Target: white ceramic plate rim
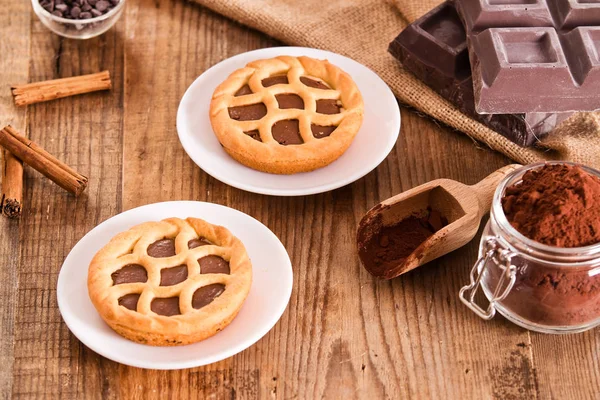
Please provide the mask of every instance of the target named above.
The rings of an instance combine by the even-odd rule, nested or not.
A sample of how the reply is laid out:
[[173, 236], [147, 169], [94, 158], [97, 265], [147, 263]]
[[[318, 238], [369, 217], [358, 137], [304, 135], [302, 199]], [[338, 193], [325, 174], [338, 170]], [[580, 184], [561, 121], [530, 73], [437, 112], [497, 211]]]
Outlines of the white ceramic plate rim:
[[[286, 309], [291, 297], [293, 281], [293, 272], [290, 258], [285, 248], [277, 236], [266, 226], [254, 218], [240, 211], [218, 204], [195, 201], [172, 201], [145, 205], [118, 214], [104, 221], [88, 232], [72, 249], [65, 259], [60, 271], [57, 284], [57, 300], [60, 313], [68, 328], [82, 343], [93, 351], [107, 358], [122, 364], [140, 368], [164, 370], [169, 370], [191, 368], [210, 364], [230, 357], [250, 347], [268, 333], [280, 319]], [[104, 348], [92, 340], [88, 340], [85, 330], [88, 326], [76, 321], [77, 317], [66, 310], [71, 310], [64, 304], [66, 295], [65, 282], [69, 280], [65, 276], [71, 263], [77, 262], [76, 257], [77, 253], [104, 230], [126, 231], [132, 224], [122, 225], [133, 214], [142, 214], [150, 209], [158, 206], [162, 207], [167, 206], [175, 210], [187, 207], [194, 207], [194, 205], [201, 207], [224, 209], [228, 212], [235, 214], [237, 218], [244, 218], [261, 230], [266, 237], [273, 241], [275, 247], [272, 251], [278, 251], [281, 255], [285, 255], [286, 265], [278, 265], [289, 272], [287, 281], [281, 282], [285, 293], [280, 299], [279, 307], [273, 313], [270, 318], [270, 323], [264, 324], [258, 333], [243, 340], [219, 354], [212, 357], [197, 357], [186, 361], [170, 362], [157, 361], [149, 363], [141, 362]], [[119, 339], [137, 346], [145, 346], [150, 349], [165, 349], [165, 347], [155, 347], [137, 344], [115, 334]], [[204, 218], [213, 223], [219, 222], [205, 215], [196, 215], [197, 217]], [[257, 274], [253, 273], [253, 287]], [[88, 296], [83, 301], [91, 302]], [[173, 215], [182, 214], [175, 211]], [[240, 314], [245, 310], [243, 305]], [[87, 279], [83, 284], [87, 286]], [[251, 249], [246, 248], [250, 254]], [[177, 347], [195, 346], [191, 345]]]
[[[329, 51], [303, 47], [274, 47], [255, 50], [239, 54], [224, 60], [214, 65], [201, 74], [188, 88], [181, 99], [177, 114], [177, 130], [180, 141], [188, 156], [203, 170], [214, 178], [231, 186], [250, 192], [268, 195], [293, 196], [310, 195], [330, 191], [347, 185], [363, 177], [373, 170], [384, 161], [394, 147], [400, 132], [401, 120], [399, 106], [388, 116], [392, 126], [393, 134], [387, 135], [384, 150], [379, 152], [378, 156], [364, 163], [362, 168], [356, 170], [344, 178], [325, 184], [318, 184], [310, 188], [292, 189], [288, 188], [282, 189], [269, 188], [248, 184], [241, 180], [232, 179], [219, 171], [219, 165], [212, 165], [203, 161], [199, 154], [195, 154], [192, 135], [189, 131], [182, 106], [193, 98], [195, 92], [203, 83], [203, 78], [226, 65], [230, 73], [243, 66], [247, 63], [239, 60], [245, 59], [251, 55], [255, 59], [274, 57], [281, 55], [303, 55], [314, 57], [326, 58], [343, 68], [346, 63], [360, 68], [370, 75], [371, 84], [379, 86], [382, 101], [397, 103], [395, 97], [388, 86], [374, 71], [352, 59]], [[213, 87], [210, 87], [210, 91], [202, 95], [212, 97]], [[325, 170], [327, 166], [318, 170], [306, 173], [310, 174]]]

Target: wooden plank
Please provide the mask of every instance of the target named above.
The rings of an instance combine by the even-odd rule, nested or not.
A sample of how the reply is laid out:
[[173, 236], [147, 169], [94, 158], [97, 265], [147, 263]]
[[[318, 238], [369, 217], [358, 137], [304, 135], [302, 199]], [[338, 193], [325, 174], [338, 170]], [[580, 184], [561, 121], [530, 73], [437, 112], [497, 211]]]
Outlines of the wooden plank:
[[[490, 388], [497, 378], [490, 371], [505, 362], [506, 355], [497, 351], [527, 340], [527, 334], [505, 322], [485, 324], [458, 301], [457, 293], [468, 277], [468, 273], [476, 257], [477, 241], [473, 241], [466, 247], [390, 282], [377, 281], [360, 268], [352, 280], [360, 282], [360, 288], [354, 292], [361, 298], [356, 306], [361, 312], [353, 317], [355, 329], [362, 332], [364, 343], [361, 350], [351, 354], [349, 358], [360, 357], [354, 364], [355, 375], [365, 380], [362, 394], [367, 395], [379, 386], [382, 397], [447, 398], [490, 398]], [[504, 158], [487, 150], [477, 150], [467, 138], [438, 127], [431, 122], [403, 110], [403, 125], [400, 138], [393, 152], [375, 172], [353, 185], [354, 227], [369, 207], [394, 194], [436, 178], [447, 177], [468, 183], [475, 183], [496, 168], [507, 162]], [[527, 395], [534, 393], [528, 386], [529, 381], [515, 385]], [[353, 290], [336, 296], [345, 299], [352, 297]], [[351, 254], [345, 264], [350, 266], [355, 255]], [[339, 229], [337, 214], [335, 230]], [[353, 329], [347, 326], [342, 332]]]
[[56, 286], [59, 269], [68, 252], [83, 235], [101, 221], [119, 212], [121, 208], [120, 190], [121, 186], [123, 61], [123, 37], [125, 20], [120, 21], [118, 27], [100, 38], [83, 41], [61, 39], [47, 30], [34, 16], [31, 20], [31, 48], [30, 81], [37, 81], [97, 72], [106, 69], [110, 70], [114, 86], [113, 91], [88, 94], [30, 106], [28, 130], [31, 138], [51, 153], [91, 179], [86, 193], [77, 199], [33, 170], [26, 168], [25, 204], [26, 210], [22, 222], [19, 286], [16, 295], [16, 306], [13, 396], [81, 398], [84, 393], [92, 393], [97, 399], [104, 395], [105, 381], [102, 372], [106, 361], [83, 347], [68, 330], [60, 316], [56, 301]]
[[[381, 200], [432, 179], [446, 177], [472, 184], [509, 161], [486, 148], [475, 147], [470, 140], [404, 109], [402, 134], [390, 156], [374, 171], [356, 183], [325, 194], [294, 198], [272, 197], [246, 193], [214, 180], [192, 163], [179, 144], [175, 128], [176, 107], [187, 86], [208, 67], [225, 58], [247, 50], [278, 44], [262, 35], [186, 2], [170, 0], [143, 0], [128, 3], [126, 15], [116, 28], [101, 38], [83, 42], [63, 40], [47, 32], [34, 17], [31, 24], [31, 59], [12, 58], [36, 81], [110, 69], [114, 90], [32, 106], [27, 127], [32, 139], [91, 179], [86, 197], [76, 200], [30, 169], [26, 169], [25, 203], [27, 208], [17, 237], [11, 235], [16, 227], [0, 219], [0, 326], [2, 335], [0, 361], [9, 368], [0, 369], [0, 393], [31, 397], [160, 399], [165, 398], [387, 398], [596, 398], [599, 391], [598, 339], [594, 332], [571, 336], [533, 335], [499, 317], [490, 322], [480, 320], [458, 301], [457, 292], [466, 282], [477, 252], [477, 241], [431, 264], [390, 282], [375, 281], [359, 264], [354, 247], [355, 227], [365, 211]], [[132, 368], [109, 361], [85, 348], [69, 333], [57, 310], [55, 287], [60, 264], [77, 240], [98, 223], [122, 210], [153, 202], [180, 199], [211, 201], [237, 208], [262, 221], [280, 237], [292, 257], [295, 278], [291, 302], [279, 323], [260, 342], [232, 358], [208, 366], [180, 371], [161, 372]], [[8, 8], [11, 18], [16, 18], [17, 2]], [[14, 272], [5, 266], [19, 264]]]
[[574, 335], [547, 335], [532, 333], [532, 338], [530, 351], [534, 354], [538, 374], [540, 399], [598, 399], [600, 395], [600, 359], [599, 355], [600, 341], [597, 329]]
[[[128, 15], [127, 37], [136, 39], [127, 46], [126, 63], [128, 88], [125, 101], [126, 117], [126, 134], [124, 138], [124, 207], [127, 209], [151, 202], [195, 198], [206, 188], [207, 194], [215, 183], [197, 169], [180, 145], [175, 127], [176, 114], [180, 99], [193, 80], [210, 66], [226, 58], [244, 51], [276, 44], [276, 42], [218, 16], [195, 5], [177, 1], [161, 0], [157, 1], [145, 0], [135, 4], [129, 4], [126, 11]], [[163, 154], [158, 159], [155, 154]]]
[[[27, 2], [16, 2], [8, 7], [0, 7], [0, 37], [4, 38], [0, 42], [0, 108], [0, 126], [11, 124], [20, 129], [26, 129], [26, 109], [15, 107], [10, 90], [12, 84], [26, 82], [29, 77], [30, 45], [30, 33], [29, 24], [31, 8]], [[10, 220], [0, 215], [0, 338], [0, 366], [0, 399], [9, 399], [13, 384], [12, 368], [14, 363], [14, 348], [16, 305], [18, 277], [21, 223], [17, 220]], [[0, 153], [0, 169], [4, 164], [5, 160]], [[12, 40], [5, 40], [8, 36]]]
[[[220, 397], [228, 393], [247, 394], [240, 397], [313, 398], [322, 396], [352, 398], [369, 395], [392, 396], [396, 394], [440, 396], [467, 389], [467, 393], [485, 395], [494, 378], [489, 371], [506, 360], [499, 354], [486, 348], [491, 343], [496, 349], [527, 340], [527, 334], [507, 324], [484, 325], [457, 302], [456, 295], [475, 256], [476, 243], [454, 255], [391, 283], [375, 282], [358, 264], [354, 248], [355, 227], [363, 212], [379, 200], [433, 178], [449, 177], [473, 183], [508, 161], [488, 150], [475, 149], [469, 139], [448, 132], [410, 113], [404, 113], [404, 133], [390, 158], [373, 173], [353, 185], [323, 195], [295, 198], [280, 198], [254, 195], [231, 188], [207, 176], [189, 160], [179, 145], [174, 124], [177, 105], [185, 89], [202, 71], [222, 59], [262, 44], [258, 35], [223, 21], [198, 7], [160, 0], [153, 9], [143, 1], [128, 8], [128, 36], [138, 39], [126, 50], [127, 79], [124, 148], [124, 209], [151, 202], [181, 198], [211, 201], [237, 208], [261, 220], [279, 236], [290, 251], [294, 266], [295, 280], [291, 303], [279, 324], [258, 343], [239, 355], [211, 366], [178, 372], [144, 371], [120, 366], [121, 394], [125, 397], [147, 394], [153, 399], [171, 395], [187, 395], [189, 386], [193, 387], [191, 395]], [[458, 361], [466, 367], [454, 370], [449, 378], [447, 368]], [[463, 328], [465, 318], [473, 321], [473, 329]], [[460, 348], [471, 347], [478, 350], [463, 355]], [[441, 287], [432, 294], [431, 286]], [[475, 372], [474, 364], [484, 366]], [[472, 168], [483, 163], [485, 168]]]
[[[207, 68], [223, 59], [247, 50], [273, 45], [277, 43], [247, 28], [235, 24], [193, 4], [164, 0], [154, 1], [146, 0], [129, 4], [126, 12], [128, 16], [127, 37], [136, 39], [128, 44], [126, 55], [127, 86], [125, 99], [123, 208], [128, 209], [152, 202], [181, 199], [195, 199], [233, 205], [227, 199], [236, 198], [240, 205], [252, 203], [251, 197], [256, 200], [255, 207], [267, 204], [260, 196], [247, 196], [214, 180], [199, 170], [187, 156], [179, 143], [175, 127], [176, 112], [180, 100], [188, 86]], [[199, 369], [165, 372], [144, 370], [122, 366], [117, 369], [122, 383], [117, 389], [123, 398], [163, 398], [167, 396], [186, 398], [260, 398], [259, 378], [264, 372], [257, 369], [253, 362], [246, 364], [243, 356], [235, 361], [231, 359]]]

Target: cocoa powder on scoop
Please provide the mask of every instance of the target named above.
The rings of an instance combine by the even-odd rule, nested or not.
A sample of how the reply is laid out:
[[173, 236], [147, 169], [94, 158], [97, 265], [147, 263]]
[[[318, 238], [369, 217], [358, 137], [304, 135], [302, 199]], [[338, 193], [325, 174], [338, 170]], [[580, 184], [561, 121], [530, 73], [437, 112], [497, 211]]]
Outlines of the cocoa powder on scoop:
[[387, 226], [382, 226], [380, 230], [363, 243], [359, 243], [359, 252], [362, 262], [370, 264], [368, 270], [372, 273], [382, 270], [381, 276], [386, 271], [400, 264], [424, 242], [436, 232], [448, 224], [447, 219], [441, 215], [439, 211], [429, 208], [421, 212], [410, 216], [393, 225]]

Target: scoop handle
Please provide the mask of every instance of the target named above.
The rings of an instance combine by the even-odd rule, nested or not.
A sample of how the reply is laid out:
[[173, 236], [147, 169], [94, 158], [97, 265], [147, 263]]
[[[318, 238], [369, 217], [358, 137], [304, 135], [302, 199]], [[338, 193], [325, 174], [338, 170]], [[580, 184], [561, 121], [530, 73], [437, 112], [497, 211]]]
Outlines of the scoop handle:
[[510, 173], [522, 167], [520, 164], [510, 164], [495, 171], [482, 180], [478, 183], [472, 186], [477, 195], [479, 202], [479, 214], [481, 216], [490, 211], [494, 193], [499, 183]]

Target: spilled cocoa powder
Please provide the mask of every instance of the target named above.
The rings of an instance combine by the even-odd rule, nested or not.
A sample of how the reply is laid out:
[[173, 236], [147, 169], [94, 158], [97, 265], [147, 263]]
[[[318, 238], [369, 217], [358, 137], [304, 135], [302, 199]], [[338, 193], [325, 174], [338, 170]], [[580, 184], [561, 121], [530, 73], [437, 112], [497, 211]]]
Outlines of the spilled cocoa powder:
[[569, 248], [591, 245], [600, 242], [600, 179], [588, 173], [579, 167], [562, 164], [549, 164], [539, 169], [526, 172], [522, 178], [522, 182], [506, 189], [502, 204], [505, 215], [512, 226], [525, 236], [540, 243], [552, 246]]
[[[578, 167], [562, 164], [548, 164], [538, 169], [529, 171], [523, 177], [522, 182], [506, 189], [502, 204], [507, 220], [524, 236], [543, 244], [560, 247], [580, 247], [600, 242], [600, 180]], [[508, 296], [501, 302], [503, 306], [530, 322], [550, 326], [574, 326], [589, 323], [600, 318], [600, 275], [590, 274], [590, 267], [562, 267], [514, 256], [511, 261], [517, 268], [516, 281]], [[490, 268], [489, 287], [494, 288], [501, 275], [499, 268]]]
[[359, 239], [359, 255], [367, 270], [373, 275], [385, 277], [387, 271], [392, 270], [400, 264], [426, 240], [436, 232], [448, 224], [447, 220], [438, 210], [428, 209], [410, 216], [393, 225], [387, 226], [380, 226], [377, 231], [366, 238]]

